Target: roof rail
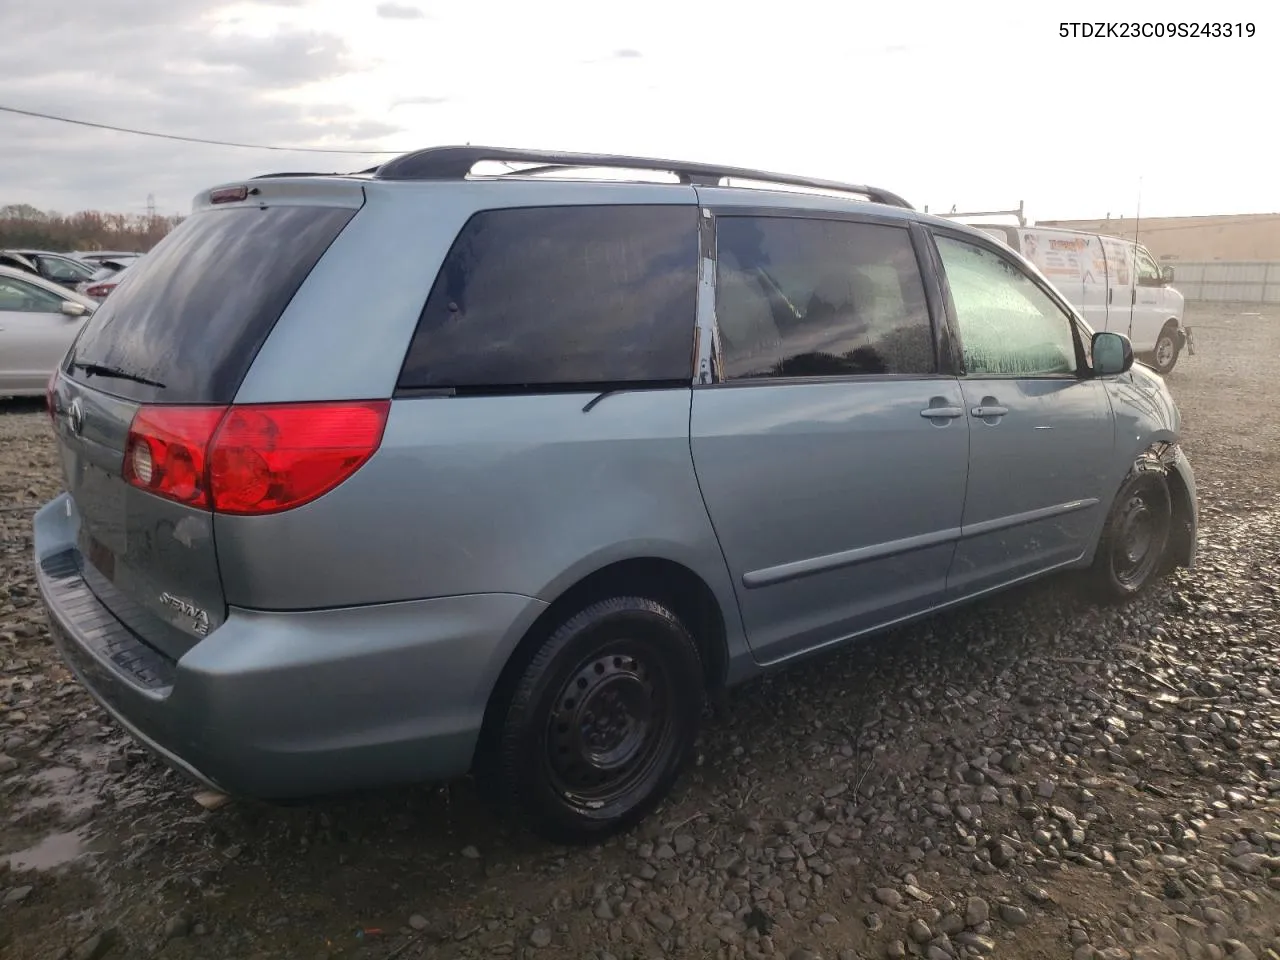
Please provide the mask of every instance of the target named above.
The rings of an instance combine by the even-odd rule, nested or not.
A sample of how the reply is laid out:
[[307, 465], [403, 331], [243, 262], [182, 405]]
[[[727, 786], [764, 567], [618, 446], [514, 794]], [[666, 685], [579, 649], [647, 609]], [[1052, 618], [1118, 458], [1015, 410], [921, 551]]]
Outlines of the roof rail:
[[[478, 162], [489, 161], [538, 164], [535, 170], [585, 168], [609, 168], [642, 170], [673, 173], [682, 183], [709, 186], [718, 186], [723, 179], [732, 178], [862, 195], [877, 203], [913, 209], [906, 200], [886, 190], [873, 187], [771, 172], [701, 163], [626, 156], [471, 146], [439, 146], [400, 155], [376, 168], [375, 178], [383, 180], [461, 180], [466, 178]], [[531, 171], [512, 171], [516, 175]]]

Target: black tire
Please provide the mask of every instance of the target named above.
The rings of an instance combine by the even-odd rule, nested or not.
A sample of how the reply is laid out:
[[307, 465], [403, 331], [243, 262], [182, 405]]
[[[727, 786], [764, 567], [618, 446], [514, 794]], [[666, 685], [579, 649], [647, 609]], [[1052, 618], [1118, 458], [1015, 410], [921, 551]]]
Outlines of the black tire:
[[1166, 375], [1174, 369], [1180, 354], [1180, 340], [1178, 327], [1175, 321], [1169, 321], [1162, 329], [1157, 339], [1155, 347], [1151, 354], [1151, 366], [1162, 375]]
[[1164, 469], [1158, 462], [1143, 460], [1136, 464], [1120, 488], [1106, 521], [1091, 571], [1092, 584], [1099, 599], [1112, 602], [1123, 601], [1138, 595], [1167, 571], [1166, 561], [1172, 530], [1172, 500]]
[[668, 792], [692, 752], [705, 696], [702, 664], [695, 641], [678, 617], [663, 605], [641, 597], [615, 597], [591, 604], [553, 630], [514, 684], [513, 691], [495, 727], [492, 784], [504, 806], [518, 810], [536, 833], [558, 843], [590, 843], [631, 827], [645, 817]]

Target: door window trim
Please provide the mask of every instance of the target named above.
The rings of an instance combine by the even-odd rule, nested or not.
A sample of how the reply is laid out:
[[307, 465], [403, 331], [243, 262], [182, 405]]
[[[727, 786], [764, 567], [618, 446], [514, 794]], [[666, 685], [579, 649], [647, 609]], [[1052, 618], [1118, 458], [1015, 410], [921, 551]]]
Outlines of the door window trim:
[[[957, 353], [953, 332], [948, 324], [934, 270], [934, 256], [926, 232], [917, 221], [903, 217], [873, 213], [785, 206], [715, 204], [701, 206], [700, 284], [697, 308], [696, 368], [693, 389], [771, 387], [845, 383], [951, 380], [957, 378]], [[724, 380], [722, 343], [719, 322], [715, 309], [718, 260], [717, 227], [719, 219], [742, 217], [834, 221], [884, 226], [907, 231], [923, 286], [934, 350], [936, 371], [932, 373], [857, 374], [805, 377], [765, 377]], [[702, 342], [708, 333], [711, 341], [709, 345]], [[701, 274], [709, 266], [710, 278]]]
[[[1029, 261], [1010, 249], [1001, 250], [997, 242], [985, 235], [976, 236], [965, 231], [939, 226], [930, 226], [927, 230], [930, 246], [936, 259], [938, 279], [942, 289], [947, 316], [956, 344], [955, 361], [958, 377], [962, 379], [1001, 380], [1052, 380], [1083, 381], [1091, 378], [1091, 370], [1081, 337], [1080, 318], [1071, 305], [1027, 268]], [[972, 374], [964, 367], [963, 344], [958, 317], [946, 272], [936, 242], [938, 236], [975, 246], [1005, 261], [1015, 268], [1057, 307], [1062, 311], [1072, 336], [1076, 355], [1076, 371], [1072, 373], [1034, 374]]]
[[20, 288], [25, 288], [52, 299], [58, 303], [51, 309], [45, 310], [19, 310], [5, 311], [24, 315], [43, 316], [60, 315], [61, 304], [65, 302], [67, 298], [61, 296], [54, 291], [49, 290], [42, 286], [16, 277], [5, 276], [0, 278]]

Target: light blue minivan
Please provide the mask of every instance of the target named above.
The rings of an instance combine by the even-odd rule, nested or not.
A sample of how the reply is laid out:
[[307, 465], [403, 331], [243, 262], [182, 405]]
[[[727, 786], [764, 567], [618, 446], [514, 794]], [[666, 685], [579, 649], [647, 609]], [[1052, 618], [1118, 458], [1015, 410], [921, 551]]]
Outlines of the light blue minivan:
[[1095, 333], [1028, 261], [982, 232], [918, 213], [889, 191], [748, 170], [626, 157], [446, 146], [405, 155], [360, 175], [270, 175], [213, 189], [94, 313], [48, 385], [66, 489], [35, 517], [36, 565], [54, 639], [79, 678], [125, 729], [180, 769], [220, 791], [272, 800], [475, 773], [546, 837], [585, 842], [633, 825], [661, 800], [690, 754], [706, 695], [798, 658], [1054, 571], [1084, 568], [1102, 597], [1126, 598], [1195, 556], [1197, 513], [1193, 472], [1179, 447], [1180, 417], [1164, 383], [1117, 333]]

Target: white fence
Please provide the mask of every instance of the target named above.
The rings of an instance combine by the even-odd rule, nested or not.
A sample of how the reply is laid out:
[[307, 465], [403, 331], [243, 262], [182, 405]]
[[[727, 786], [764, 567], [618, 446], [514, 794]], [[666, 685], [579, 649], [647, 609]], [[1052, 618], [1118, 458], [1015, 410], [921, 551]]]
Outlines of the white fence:
[[1201, 262], [1174, 260], [1163, 260], [1160, 265], [1173, 267], [1174, 275], [1173, 287], [1183, 294], [1188, 301], [1209, 302], [1235, 302], [1257, 304], [1280, 304], [1280, 261], [1243, 261], [1235, 262], [1217, 261]]

